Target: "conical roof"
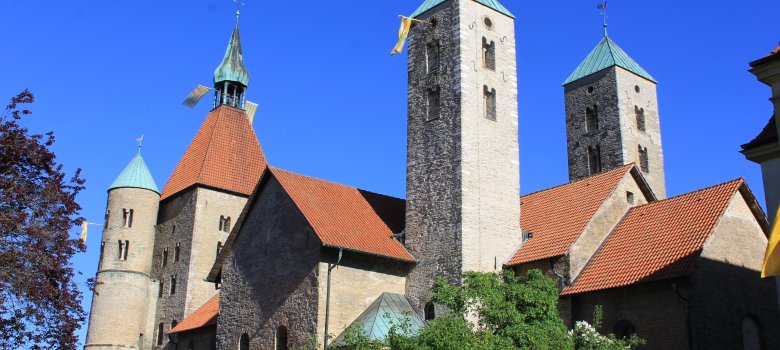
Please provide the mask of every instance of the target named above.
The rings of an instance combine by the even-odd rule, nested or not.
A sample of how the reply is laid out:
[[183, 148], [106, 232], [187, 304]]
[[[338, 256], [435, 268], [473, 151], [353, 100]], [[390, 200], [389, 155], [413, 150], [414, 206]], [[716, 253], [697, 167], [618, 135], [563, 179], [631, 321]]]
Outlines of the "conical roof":
[[144, 160], [139, 152], [130, 162], [115, 180], [109, 188], [109, 190], [119, 188], [135, 188], [146, 189], [158, 193], [160, 193], [152, 176]]
[[250, 80], [250, 76], [244, 64], [243, 60], [241, 44], [239, 32], [238, 23], [236, 23], [230, 41], [228, 45], [222, 62], [215, 71], [214, 76], [214, 83], [229, 81], [239, 82], [245, 86], [248, 86]]
[[211, 111], [187, 149], [164, 188], [161, 196], [163, 200], [194, 185], [201, 185], [247, 196], [251, 194], [267, 164], [264, 154], [245, 111], [240, 109], [222, 105]]
[[[514, 18], [513, 14], [501, 4], [496, 0], [472, 0], [477, 2], [509, 17]], [[443, 3], [447, 0], [426, 0], [410, 17], [414, 18], [428, 11], [442, 3]]]
[[637, 63], [610, 38], [606, 35], [562, 85], [565, 85], [583, 78], [613, 66], [618, 66], [650, 81], [656, 83], [655, 79]]

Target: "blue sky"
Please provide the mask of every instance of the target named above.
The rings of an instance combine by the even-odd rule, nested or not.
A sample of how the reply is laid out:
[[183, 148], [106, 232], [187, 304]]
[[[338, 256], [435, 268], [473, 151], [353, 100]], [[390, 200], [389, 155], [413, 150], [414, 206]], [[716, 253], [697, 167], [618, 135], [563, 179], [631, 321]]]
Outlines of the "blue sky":
[[[52, 147], [68, 171], [81, 167], [88, 187], [78, 198], [87, 219], [101, 222], [105, 208], [107, 188], [136, 152], [135, 138], [145, 134], [143, 155], [161, 189], [209, 110], [207, 102], [190, 111], [180, 103], [196, 84], [210, 85], [214, 69], [221, 60], [233, 26], [235, 6], [231, 1], [1, 1], [6, 15], [0, 25], [4, 40], [0, 41], [0, 98], [7, 99], [28, 87], [36, 96], [33, 116], [24, 123], [36, 132], [54, 131], [58, 142]], [[410, 14], [423, 0], [369, 1], [243, 1], [241, 31], [245, 61], [252, 77], [247, 98], [260, 104], [254, 127], [270, 162], [277, 167], [398, 197], [405, 197], [406, 95], [406, 56], [388, 56], [396, 38], [399, 14]], [[744, 176], [762, 204], [763, 190], [759, 166], [745, 160], [737, 150], [760, 131], [771, 114], [770, 90], [747, 72], [748, 62], [763, 57], [780, 42], [780, 28], [775, 24], [780, 2], [775, 0], [670, 2], [613, 0], [609, 5], [610, 36], [657, 80], [668, 192], [670, 196]], [[518, 63], [522, 194], [567, 182], [566, 142], [562, 83], [603, 36], [597, 1], [503, 1], [516, 16]], [[73, 260], [86, 278], [96, 272], [100, 232], [93, 229], [88, 240], [89, 251]], [[92, 294], [85, 292], [84, 305], [88, 311]]]

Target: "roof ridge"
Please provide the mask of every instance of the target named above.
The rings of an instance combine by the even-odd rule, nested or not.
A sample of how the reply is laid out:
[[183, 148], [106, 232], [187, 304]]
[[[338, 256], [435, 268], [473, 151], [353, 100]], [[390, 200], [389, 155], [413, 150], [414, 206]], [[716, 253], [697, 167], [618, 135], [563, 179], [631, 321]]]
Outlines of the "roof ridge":
[[269, 165], [268, 168], [272, 171], [277, 170], [299, 176], [307, 178], [318, 181], [326, 182], [335, 185], [367, 192], [378, 195], [394, 199], [403, 200], [405, 201], [405, 199], [392, 196], [368, 190], [353, 186], [336, 182], [335, 181], [323, 179], [308, 175], [301, 174], [299, 173], [284, 169]]
[[[636, 206], [631, 208], [631, 210], [638, 208], [643, 208], [649, 206], [667, 202], [673, 200], [680, 199], [680, 198], [694, 195], [704, 191], [712, 190], [720, 186], [725, 186], [732, 183], [740, 182], [740, 184], [745, 183], [744, 177], [741, 177], [706, 187], [695, 190], [690, 192], [679, 194], [675, 196], [653, 202], [651, 202]], [[734, 190], [736, 191], [740, 188], [738, 187]]]
[[587, 177], [564, 183], [551, 187], [524, 194], [520, 196], [521, 198], [544, 192], [566, 186], [592, 179], [605, 175], [609, 173], [616, 172], [620, 169], [627, 168], [624, 172], [628, 172], [630, 170], [631, 166], [635, 166], [635, 162], [632, 162], [613, 169], [605, 170], [596, 174], [591, 175]]

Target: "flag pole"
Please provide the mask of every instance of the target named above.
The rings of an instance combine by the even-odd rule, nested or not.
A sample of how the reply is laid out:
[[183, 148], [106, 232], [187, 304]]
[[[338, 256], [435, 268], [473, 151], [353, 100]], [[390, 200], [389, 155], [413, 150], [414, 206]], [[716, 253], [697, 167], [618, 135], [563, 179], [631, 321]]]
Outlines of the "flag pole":
[[432, 25], [434, 24], [428, 21], [425, 21], [409, 17], [401, 15], [398, 15], [399, 18], [409, 18], [410, 20], [422, 23], [424, 23], [428, 25]]

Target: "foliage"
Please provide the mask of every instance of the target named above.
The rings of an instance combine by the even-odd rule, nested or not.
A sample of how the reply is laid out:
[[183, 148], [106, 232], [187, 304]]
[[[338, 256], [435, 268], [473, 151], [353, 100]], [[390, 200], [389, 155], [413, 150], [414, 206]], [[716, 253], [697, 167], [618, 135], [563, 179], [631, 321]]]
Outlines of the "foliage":
[[83, 219], [77, 215], [81, 209], [74, 198], [84, 188], [79, 169], [68, 181], [50, 148], [55, 141], [53, 133], [32, 134], [18, 123], [32, 113], [26, 109], [19, 109], [17, 105], [33, 103], [33, 94], [26, 90], [11, 100], [0, 118], [0, 335], [0, 348], [75, 349], [77, 342], [75, 332], [86, 317], [81, 304], [81, 295], [74, 280], [75, 272], [70, 259], [75, 253], [86, 250], [82, 242], [69, 236], [69, 230], [75, 225], [80, 225]]
[[638, 346], [645, 344], [645, 340], [634, 335], [627, 338], [618, 339], [614, 334], [604, 335], [600, 334], [597, 329], [601, 328], [603, 311], [601, 306], [597, 306], [594, 311], [593, 320], [593, 326], [585, 321], [577, 321], [573, 330], [570, 331], [575, 343], [575, 349], [580, 350], [617, 350], [634, 349]]

